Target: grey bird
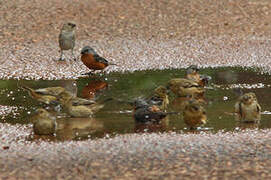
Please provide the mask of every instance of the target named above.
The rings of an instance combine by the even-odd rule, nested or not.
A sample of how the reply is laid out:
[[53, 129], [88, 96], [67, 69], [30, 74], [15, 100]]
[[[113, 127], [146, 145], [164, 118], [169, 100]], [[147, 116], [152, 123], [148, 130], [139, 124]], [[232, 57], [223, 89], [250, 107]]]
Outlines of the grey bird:
[[60, 32], [59, 37], [59, 45], [61, 52], [61, 54], [59, 60], [64, 60], [63, 57], [63, 51], [66, 50], [71, 50], [72, 55], [74, 60], [76, 60], [76, 58], [73, 52], [73, 51], [75, 44], [75, 30], [76, 24], [69, 22], [68, 23], [64, 23]]

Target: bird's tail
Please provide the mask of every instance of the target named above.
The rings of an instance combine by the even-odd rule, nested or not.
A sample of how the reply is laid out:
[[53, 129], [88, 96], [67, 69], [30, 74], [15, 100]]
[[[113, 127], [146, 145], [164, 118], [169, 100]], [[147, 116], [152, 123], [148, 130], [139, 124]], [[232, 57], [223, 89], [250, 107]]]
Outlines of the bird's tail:
[[35, 93], [34, 89], [31, 88], [24, 85], [19, 86], [23, 89], [28, 91], [29, 95], [33, 98], [37, 97], [38, 95], [39, 94]]

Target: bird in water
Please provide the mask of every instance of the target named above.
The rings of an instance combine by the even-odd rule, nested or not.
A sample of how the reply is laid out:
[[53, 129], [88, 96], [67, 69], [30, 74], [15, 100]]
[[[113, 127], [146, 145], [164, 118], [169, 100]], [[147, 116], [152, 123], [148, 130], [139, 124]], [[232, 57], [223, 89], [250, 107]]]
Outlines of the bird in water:
[[99, 103], [93, 100], [84, 99], [72, 96], [71, 94], [67, 92], [64, 92], [60, 94], [58, 98], [61, 103], [63, 107], [71, 117], [91, 117], [91, 116], [102, 108], [104, 107], [104, 105], [103, 103]]
[[49, 113], [49, 112], [42, 108], [40, 108], [36, 110], [35, 115], [32, 116], [31, 121], [33, 124], [33, 129], [35, 134], [40, 135], [52, 135], [55, 133], [56, 127], [56, 118]]
[[193, 100], [189, 100], [185, 106], [183, 113], [183, 116], [185, 124], [191, 129], [193, 129], [201, 125], [206, 124], [207, 121], [207, 117], [206, 112], [203, 106], [196, 100], [192, 99]]
[[58, 105], [59, 103], [56, 96], [47, 94], [43, 92], [40, 92], [40, 90], [36, 91], [36, 90], [26, 86], [22, 86], [20, 87], [28, 91], [29, 95], [34, 99], [47, 105]]
[[160, 86], [156, 88], [151, 96], [146, 100], [149, 104], [153, 105], [157, 105], [160, 109], [165, 111], [166, 110], [169, 103], [168, 95], [168, 91], [165, 86]]
[[158, 106], [148, 104], [145, 100], [141, 99], [138, 99], [134, 101], [133, 106], [134, 106], [133, 115], [136, 122], [144, 123], [153, 122], [159, 122], [169, 114], [179, 114], [175, 112], [165, 112], [161, 110]]
[[203, 74], [199, 74], [199, 69], [196, 65], [192, 65], [188, 67], [186, 71], [186, 79], [194, 81], [199, 84], [199, 85], [203, 87], [207, 85], [212, 78], [210, 76]]
[[179, 97], [199, 97], [204, 96], [205, 90], [196, 82], [195, 81], [183, 78], [173, 78], [175, 79], [171, 79], [167, 84], [167, 89], [170, 89], [173, 93]]
[[253, 122], [257, 123], [260, 122], [261, 118], [261, 107], [259, 104], [255, 93], [251, 92], [249, 93], [245, 93], [244, 95], [240, 96], [234, 107], [235, 109], [236, 119], [242, 122]]

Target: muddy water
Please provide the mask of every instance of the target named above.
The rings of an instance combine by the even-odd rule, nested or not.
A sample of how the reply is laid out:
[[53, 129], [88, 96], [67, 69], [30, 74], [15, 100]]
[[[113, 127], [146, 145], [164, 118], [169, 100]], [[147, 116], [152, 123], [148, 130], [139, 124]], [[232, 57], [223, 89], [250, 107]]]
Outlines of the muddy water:
[[[128, 104], [119, 102], [136, 99], [138, 97], [148, 97], [152, 92], [154, 88], [160, 85], [165, 85], [169, 79], [179, 77], [184, 77], [185, 72], [183, 68], [178, 70], [148, 71], [121, 74], [119, 73], [112, 73], [108, 75], [91, 77], [83, 77], [75, 81], [71, 80], [46, 81], [42, 80], [38, 81], [16, 80], [4, 80], [0, 81], [1, 86], [0, 97], [2, 105], [14, 106], [18, 106], [18, 113], [10, 115], [0, 120], [3, 123], [17, 124], [16, 123], [26, 124], [30, 123], [30, 119], [34, 112], [39, 107], [44, 107], [43, 105], [30, 98], [24, 90], [18, 88], [18, 85], [23, 84], [33, 88], [39, 88], [55, 86], [62, 86], [76, 94], [80, 97], [89, 98], [95, 98], [99, 101], [112, 97], [117, 100], [108, 101], [105, 107], [92, 118], [68, 118], [61, 115], [57, 116], [58, 127], [55, 136], [48, 138], [61, 140], [93, 138], [99, 137], [110, 136], [117, 134], [129, 133], [174, 131], [184, 133], [190, 132], [186, 128], [181, 115], [170, 115], [159, 124], [146, 125], [140, 124], [135, 124], [132, 114], [132, 108]], [[208, 123], [203, 127], [199, 128], [196, 132], [207, 131], [215, 132], [219, 130], [229, 131], [238, 130], [246, 128], [271, 128], [270, 111], [271, 103], [269, 99], [271, 80], [269, 75], [258, 73], [256, 69], [252, 69], [232, 68], [226, 67], [224, 68], [207, 68], [201, 70], [201, 74], [206, 74], [212, 77], [211, 85], [207, 88], [206, 99], [207, 103], [205, 107], [207, 111]], [[241, 91], [244, 92], [255, 92], [263, 111], [261, 124], [242, 124], [235, 122], [233, 114], [233, 107]], [[168, 111], [181, 111], [181, 100], [170, 94], [170, 106]], [[38, 137], [33, 134], [30, 139]]]

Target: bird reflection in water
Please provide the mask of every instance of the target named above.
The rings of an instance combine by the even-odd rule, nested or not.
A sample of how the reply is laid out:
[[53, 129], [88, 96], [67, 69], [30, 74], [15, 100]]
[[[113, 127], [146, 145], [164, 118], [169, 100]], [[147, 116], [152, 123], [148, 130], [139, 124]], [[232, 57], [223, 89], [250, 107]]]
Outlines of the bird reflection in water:
[[90, 99], [96, 99], [94, 98], [98, 95], [96, 94], [102, 90], [106, 89], [108, 87], [108, 83], [105, 82], [100, 80], [91, 80], [88, 84], [88, 85], [83, 88], [81, 95], [83, 98]]
[[169, 124], [169, 119], [170, 118], [166, 117], [165, 118], [160, 121], [161, 122], [157, 122], [141, 123], [135, 122], [134, 131], [136, 133], [147, 133], [160, 132], [164, 132], [168, 130]]

